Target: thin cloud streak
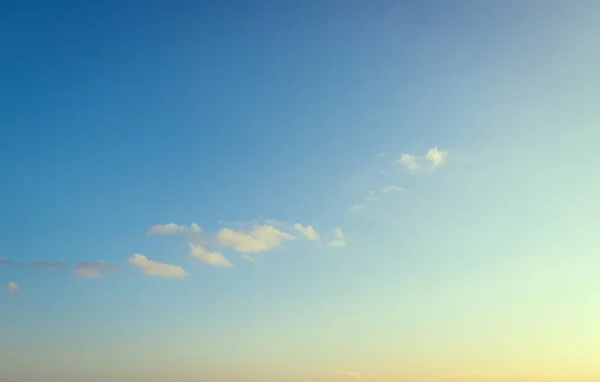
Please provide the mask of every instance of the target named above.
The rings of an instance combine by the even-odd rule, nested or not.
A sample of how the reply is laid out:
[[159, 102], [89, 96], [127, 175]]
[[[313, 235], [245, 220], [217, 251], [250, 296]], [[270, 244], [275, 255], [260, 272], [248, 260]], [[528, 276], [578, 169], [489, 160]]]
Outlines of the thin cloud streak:
[[189, 226], [183, 225], [179, 225], [175, 223], [167, 223], [169, 224], [157, 225], [153, 225], [148, 228], [147, 235], [172, 235], [190, 233], [198, 233], [202, 232], [202, 228], [195, 223], [193, 223]]
[[384, 187], [381, 189], [382, 194], [383, 193], [398, 192], [402, 192], [403, 190], [401, 187], [393, 185], [389, 185]]
[[94, 262], [81, 262], [76, 265], [74, 269], [74, 272], [77, 276], [89, 278], [99, 278], [103, 276], [107, 272], [111, 272], [116, 269], [113, 265], [105, 261], [98, 261]]
[[0, 258], [0, 265], [14, 265], [14, 262], [7, 257], [2, 257], [4, 258]]

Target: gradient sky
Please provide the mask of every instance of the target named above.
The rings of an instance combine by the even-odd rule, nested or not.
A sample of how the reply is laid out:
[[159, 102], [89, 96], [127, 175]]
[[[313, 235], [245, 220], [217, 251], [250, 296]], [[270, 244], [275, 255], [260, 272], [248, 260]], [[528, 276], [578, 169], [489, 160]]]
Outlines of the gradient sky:
[[236, 381], [321, 382], [353, 380], [380, 382], [571, 382], [600, 380], [600, 153], [600, 2], [594, 1], [229, 1], [13, 1], [0, 4], [0, 285], [0, 382]]

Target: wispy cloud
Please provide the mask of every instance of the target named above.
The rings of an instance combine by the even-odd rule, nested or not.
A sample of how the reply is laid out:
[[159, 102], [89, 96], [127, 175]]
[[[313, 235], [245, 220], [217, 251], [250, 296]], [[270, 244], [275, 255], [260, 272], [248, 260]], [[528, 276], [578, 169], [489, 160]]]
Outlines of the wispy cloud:
[[329, 241], [327, 245], [329, 247], [344, 247], [346, 244], [344, 235], [341, 229], [337, 227], [333, 229], [333, 235], [334, 235], [336, 239]]
[[8, 291], [12, 293], [18, 292], [20, 289], [20, 285], [15, 282], [12, 281], [8, 283]]
[[149, 276], [157, 276], [173, 278], [186, 278], [189, 274], [183, 268], [179, 266], [162, 263], [156, 261], [150, 260], [145, 256], [141, 254], [136, 253], [129, 259], [129, 263], [139, 268], [142, 273]]
[[400, 192], [404, 190], [400, 187], [395, 185], [390, 185], [383, 187], [381, 190], [382, 193], [399, 192]]
[[0, 259], [0, 265], [12, 265], [15, 263], [7, 257], [3, 257], [1, 258]]
[[234, 265], [224, 256], [219, 252], [209, 252], [199, 245], [190, 244], [190, 256], [210, 265], [221, 267], [231, 267]]
[[39, 260], [31, 262], [31, 266], [34, 268], [58, 268], [63, 266], [67, 264], [68, 263], [64, 260], [54, 261], [48, 261]]
[[367, 207], [363, 204], [353, 204], [349, 209], [350, 212], [355, 213], [359, 213], [363, 212], [367, 210]]
[[270, 225], [256, 225], [249, 229], [233, 230], [228, 228], [224, 228], [218, 231], [217, 236], [217, 240], [220, 245], [232, 248], [238, 252], [243, 253], [253, 253], [265, 251], [280, 247], [284, 241], [296, 239], [293, 235], [282, 231]]
[[403, 167], [412, 172], [433, 171], [441, 165], [445, 163], [447, 158], [448, 152], [440, 150], [436, 147], [434, 147], [429, 149], [425, 155], [420, 157], [407, 153], [402, 154], [400, 158], [395, 161], [395, 164]]
[[317, 240], [320, 238], [320, 234], [311, 226], [310, 225], [304, 226], [300, 223], [295, 223], [294, 228], [299, 232], [307, 239], [313, 241]]
[[379, 200], [379, 198], [374, 191], [370, 190], [368, 192], [367, 190], [366, 200], [369, 201], [374, 201]]
[[105, 261], [96, 261], [94, 262], [81, 262], [76, 265], [74, 269], [75, 274], [81, 277], [98, 278], [103, 277], [104, 273], [114, 271], [115, 267], [111, 264]]
[[169, 224], [158, 225], [154, 225], [150, 226], [147, 232], [148, 235], [172, 235], [190, 233], [199, 233], [203, 230], [195, 223], [193, 223], [189, 226], [183, 225], [179, 225], [175, 223], [167, 223]]
[[256, 258], [251, 255], [247, 254], [241, 254], [241, 257], [246, 260], [252, 262], [256, 262]]

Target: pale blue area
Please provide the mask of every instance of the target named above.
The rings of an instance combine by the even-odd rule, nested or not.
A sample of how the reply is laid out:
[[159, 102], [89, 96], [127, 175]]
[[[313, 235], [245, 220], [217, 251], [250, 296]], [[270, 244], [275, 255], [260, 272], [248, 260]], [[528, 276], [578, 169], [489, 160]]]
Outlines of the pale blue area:
[[[453, 333], [477, 333], [461, 340], [473, 346], [487, 330], [476, 325], [485, 321], [518, 333], [516, 322], [527, 322], [531, 301], [566, 301], [581, 296], [580, 317], [600, 317], [585, 307], [585, 292], [598, 287], [583, 270], [599, 265], [593, 255], [600, 247], [592, 228], [599, 215], [596, 146], [599, 139], [599, 3], [593, 1], [411, 2], [376, 1], [150, 2], [146, 1], [50, 2], [17, 1], [0, 5], [0, 211], [0, 257], [9, 257], [20, 264], [0, 268], [0, 381], [54, 380], [80, 380], [119, 380], [123, 374], [147, 377], [153, 373], [258, 370], [276, 365], [287, 373], [341, 369], [374, 369], [380, 366], [397, 373], [439, 353], [452, 354]], [[248, 221], [262, 217], [313, 225], [324, 236], [321, 243], [301, 242], [247, 262], [231, 251], [225, 253], [236, 267], [220, 270], [186, 258], [187, 246], [180, 238], [143, 236], [149, 225], [196, 222], [209, 232], [220, 229], [219, 221]], [[422, 155], [433, 145], [449, 151], [448, 163], [435, 172], [408, 175], [391, 165], [403, 151]], [[159, 261], [182, 266], [191, 276], [183, 281], [142, 276], [126, 262], [135, 251]], [[71, 269], [78, 261], [111, 261], [119, 270], [97, 281], [75, 277]], [[370, 205], [366, 218], [348, 212], [349, 207], [389, 183], [406, 189]], [[550, 280], [573, 289], [531, 287], [526, 274], [544, 268]], [[335, 226], [343, 227], [348, 247], [330, 250], [323, 246]], [[68, 260], [69, 269], [33, 270], [26, 266], [32, 260]], [[514, 315], [500, 323], [490, 320], [497, 308], [483, 291], [488, 291]], [[8, 280], [22, 285], [18, 295], [5, 292]], [[600, 340], [600, 330], [594, 325], [587, 337]]]

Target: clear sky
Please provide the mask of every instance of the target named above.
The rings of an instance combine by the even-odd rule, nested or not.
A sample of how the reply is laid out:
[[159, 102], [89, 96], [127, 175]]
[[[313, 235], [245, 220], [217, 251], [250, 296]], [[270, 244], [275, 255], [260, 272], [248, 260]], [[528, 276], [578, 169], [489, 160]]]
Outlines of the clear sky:
[[21, 1], [0, 4], [0, 382], [117, 382], [122, 381], [293, 382], [368, 381], [375, 382], [575, 382], [600, 380], [600, 154], [600, 1], [268, 1]]

